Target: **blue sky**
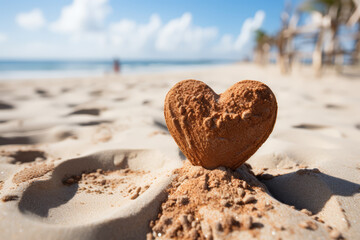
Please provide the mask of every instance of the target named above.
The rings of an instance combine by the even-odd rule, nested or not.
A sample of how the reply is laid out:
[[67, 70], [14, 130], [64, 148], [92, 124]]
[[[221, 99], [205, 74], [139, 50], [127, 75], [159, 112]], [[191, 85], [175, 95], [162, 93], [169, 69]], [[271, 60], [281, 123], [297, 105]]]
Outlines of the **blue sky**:
[[[14, 1], [0, 0], [0, 55], [0, 59], [105, 59], [115, 57], [134, 59], [143, 58], [182, 59], [215, 58], [241, 58], [250, 54], [253, 47], [253, 31], [260, 28], [270, 33], [274, 33], [280, 29], [280, 15], [284, 7], [284, 0], [253, 0], [249, 1], [241, 0], [224, 1], [216, 0], [170, 0], [133, 0], [129, 1], [101, 0], [62, 0], [58, 1], [38, 0], [18, 0]], [[292, 6], [295, 7], [302, 1], [292, 0]]]

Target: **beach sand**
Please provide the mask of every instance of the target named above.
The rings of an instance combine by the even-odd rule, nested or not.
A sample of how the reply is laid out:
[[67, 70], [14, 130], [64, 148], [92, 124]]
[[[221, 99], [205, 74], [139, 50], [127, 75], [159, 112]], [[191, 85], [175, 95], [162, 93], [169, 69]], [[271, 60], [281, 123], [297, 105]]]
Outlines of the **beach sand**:
[[[314, 78], [309, 68], [296, 68], [290, 76], [281, 75], [275, 65], [261, 68], [251, 64], [235, 64], [206, 69], [178, 72], [79, 79], [8, 81], [0, 82], [0, 199], [0, 239], [136, 239], [169, 238], [206, 239], [360, 239], [360, 82], [358, 78], [338, 76], [328, 72], [320, 79]], [[262, 81], [272, 89], [278, 101], [278, 115], [274, 130], [262, 147], [242, 166], [235, 171], [220, 167], [212, 171], [192, 166], [185, 158], [168, 132], [164, 119], [163, 106], [166, 93], [177, 82], [189, 78], [203, 81], [220, 94], [239, 80], [249, 79]]]

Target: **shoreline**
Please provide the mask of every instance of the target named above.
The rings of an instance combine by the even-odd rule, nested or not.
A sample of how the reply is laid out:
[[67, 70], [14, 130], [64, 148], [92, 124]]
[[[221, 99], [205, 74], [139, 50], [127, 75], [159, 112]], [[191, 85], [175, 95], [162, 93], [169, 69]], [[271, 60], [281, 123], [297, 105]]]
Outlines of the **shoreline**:
[[[30, 70], [26, 71], [20, 70], [11, 72], [6, 74], [15, 75], [17, 76], [4, 77], [0, 71], [0, 81], [9, 81], [11, 80], [16, 81], [27, 80], [44, 79], [55, 80], [67, 78], [101, 78], [103, 77], [120, 75], [120, 74], [113, 73], [110, 68], [110, 71], [99, 70], [91, 72], [90, 70], [70, 70], [72, 71], [64, 70]], [[122, 69], [121, 76], [136, 75], [152, 74], [161, 73], [168, 74], [172, 73], [205, 69], [213, 67], [224, 66], [234, 64], [234, 62], [230, 62], [228, 63], [218, 63], [196, 64], [174, 65], [156, 66], [156, 64], [150, 67], [146, 66], [140, 67], [140, 69], [133, 69], [129, 67], [125, 67], [125, 69]], [[27, 74], [32, 75], [31, 77], [21, 77]]]
[[[250, 68], [249, 72], [253, 73], [255, 68], [260, 72], [259, 76], [264, 75], [265, 77], [268, 72], [280, 79], [293, 79], [293, 81], [299, 81], [302, 77], [305, 81], [310, 80], [326, 81], [337, 79], [352, 80], [360, 76], [360, 72], [356, 66], [342, 66], [346, 69], [344, 73], [337, 73], [335, 69], [331, 67], [325, 67], [321, 76], [317, 77], [313, 71], [311, 65], [295, 65], [292, 71], [288, 74], [280, 74], [280, 68], [275, 64], [269, 64], [265, 66], [259, 66], [251, 62], [233, 62], [233, 63], [198, 66], [192, 66], [188, 68], [175, 69], [171, 69], [163, 71], [143, 72], [136, 72], [116, 74], [112, 73], [105, 73], [101, 75], [78, 76], [58, 77], [51, 78], [47, 77], [41, 78], [28, 78], [0, 79], [0, 84], [34, 82], [51, 81], [56, 82], [72, 80], [73, 81], [81, 81], [86, 79], [91, 80], [113, 79], [134, 78], [140, 77], [149, 78], [158, 76], [171, 75], [175, 76], [198, 75], [214, 69], [222, 70], [238, 68], [246, 74], [248, 66]], [[254, 78], [246, 78], [255, 80]]]

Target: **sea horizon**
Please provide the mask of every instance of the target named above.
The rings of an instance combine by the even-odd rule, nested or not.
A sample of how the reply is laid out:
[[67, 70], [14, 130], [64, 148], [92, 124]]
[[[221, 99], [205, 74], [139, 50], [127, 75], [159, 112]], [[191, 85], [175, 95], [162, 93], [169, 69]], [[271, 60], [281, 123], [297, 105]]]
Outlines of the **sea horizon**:
[[[56, 59], [0, 59], [0, 80], [23, 79], [63, 78], [72, 77], [90, 77], [101, 76], [113, 73], [113, 60], [106, 60], [102, 59], [96, 60], [84, 60], [78, 59], [74, 60]], [[228, 64], [239, 60], [219, 59], [194, 59], [196, 60], [184, 59], [127, 59], [123, 60], [120, 60], [120, 74], [135, 74], [173, 71], [180, 70], [184, 70], [215, 65]]]

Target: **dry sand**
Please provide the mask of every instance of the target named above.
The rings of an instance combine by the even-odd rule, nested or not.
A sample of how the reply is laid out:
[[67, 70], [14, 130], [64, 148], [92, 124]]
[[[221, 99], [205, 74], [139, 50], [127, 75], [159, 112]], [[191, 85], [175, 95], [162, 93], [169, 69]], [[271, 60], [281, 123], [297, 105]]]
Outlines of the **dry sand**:
[[[344, 77], [328, 74], [321, 79], [315, 79], [306, 68], [296, 69], [291, 76], [281, 76], [276, 67], [259, 68], [250, 64], [237, 64], [187, 72], [124, 76], [109, 76], [101, 78], [82, 79], [10, 81], [0, 83], [0, 200], [0, 239], [150, 239], [155, 238], [272, 239], [360, 239], [360, 79], [353, 77]], [[163, 105], [166, 92], [177, 82], [187, 78], [200, 79], [220, 94], [237, 81], [245, 79], [260, 80], [267, 84], [276, 95], [279, 107], [275, 129], [263, 146], [237, 171], [221, 168], [212, 171], [192, 166], [185, 159], [167, 131], [163, 115]]]

